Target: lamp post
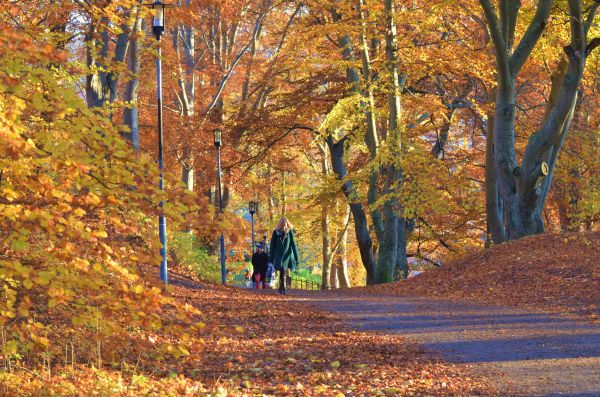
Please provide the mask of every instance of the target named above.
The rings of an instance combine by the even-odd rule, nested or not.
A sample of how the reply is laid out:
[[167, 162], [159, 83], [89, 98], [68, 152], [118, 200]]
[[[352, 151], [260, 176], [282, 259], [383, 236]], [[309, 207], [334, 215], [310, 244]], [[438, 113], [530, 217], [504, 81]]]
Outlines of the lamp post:
[[[164, 167], [163, 154], [163, 133], [162, 110], [162, 75], [161, 52], [161, 37], [165, 29], [165, 9], [175, 7], [175, 4], [165, 4], [160, 1], [156, 1], [153, 3], [145, 4], [145, 6], [152, 7], [153, 13], [152, 30], [156, 38], [158, 45], [158, 53], [156, 61], [157, 73], [157, 81], [158, 135], [158, 159], [160, 175], [160, 181], [159, 186], [161, 191], [164, 191], [164, 178], [163, 171]], [[161, 200], [160, 204], [161, 212], [159, 216], [159, 236], [161, 244], [161, 252], [160, 277], [168, 285], [167, 248], [167, 239], [166, 220], [164, 210], [164, 201]]]
[[256, 252], [255, 251], [255, 243], [254, 222], [254, 214], [259, 211], [258, 210], [258, 202], [254, 201], [250, 201], [249, 204], [249, 212], [251, 216], [251, 222], [252, 228], [251, 226], [252, 232], [252, 253]]
[[[222, 133], [220, 129], [214, 129], [214, 143], [217, 150], [217, 156], [218, 190], [219, 212], [221, 214], [223, 213], [222, 200], [222, 194], [221, 171], [221, 159], [220, 152]], [[225, 249], [224, 236], [221, 232], [220, 241], [220, 250], [221, 272], [221, 280], [223, 285], [226, 285], [226, 276], [225, 253]]]
[[264, 251], [268, 253], [269, 252], [269, 248], [267, 244], [267, 236], [268, 238], [266, 231], [263, 236], [263, 243]]

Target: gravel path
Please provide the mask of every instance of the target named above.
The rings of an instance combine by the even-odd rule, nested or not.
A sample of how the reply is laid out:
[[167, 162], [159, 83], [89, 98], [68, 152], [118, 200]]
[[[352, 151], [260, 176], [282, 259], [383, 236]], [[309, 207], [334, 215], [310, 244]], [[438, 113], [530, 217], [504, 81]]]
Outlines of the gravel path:
[[447, 361], [467, 365], [474, 371], [493, 379], [501, 395], [520, 396], [600, 396], [600, 325], [577, 321], [567, 318], [511, 308], [487, 306], [465, 302], [453, 302], [414, 297], [362, 295], [338, 293], [318, 293], [291, 291], [290, 297], [305, 300], [319, 308], [335, 312], [356, 329], [401, 334], [411, 341], [418, 342], [427, 350]]

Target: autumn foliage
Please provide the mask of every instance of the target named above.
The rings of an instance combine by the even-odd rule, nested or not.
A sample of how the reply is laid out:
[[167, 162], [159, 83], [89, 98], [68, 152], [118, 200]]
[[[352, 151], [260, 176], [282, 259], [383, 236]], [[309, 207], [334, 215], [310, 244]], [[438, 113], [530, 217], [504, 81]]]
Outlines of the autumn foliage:
[[[228, 280], [242, 277], [251, 248], [248, 200], [261, 202], [254, 221], [257, 240], [267, 239], [281, 215], [292, 220], [301, 251], [301, 271], [320, 279], [323, 290], [397, 281], [416, 269], [429, 272], [416, 280], [388, 284], [368, 291], [475, 299], [597, 315], [597, 258], [600, 211], [600, 138], [596, 108], [600, 105], [598, 1], [384, 0], [181, 0], [167, 13], [165, 33], [159, 43], [150, 32], [151, 10], [138, 0], [33, 0], [0, 3], [0, 336], [1, 380], [10, 386], [1, 392], [76, 394], [78, 387], [107, 394], [166, 393], [252, 393], [334, 395], [341, 393], [433, 394], [490, 393], [489, 387], [438, 361], [422, 362], [419, 350], [399, 338], [354, 333], [337, 323], [335, 318], [297, 304], [280, 307], [277, 299], [199, 283], [219, 267], [216, 240], [225, 234]], [[158, 189], [155, 61], [159, 44], [162, 56], [165, 190]], [[163, 202], [169, 235], [167, 254], [177, 288], [157, 281], [160, 246], [156, 229]], [[218, 186], [213, 130], [221, 129], [222, 186]], [[501, 245], [494, 244], [544, 230], [558, 233]], [[284, 340], [272, 332], [290, 334], [289, 348], [277, 350]], [[268, 359], [253, 359], [253, 347], [269, 352]], [[404, 370], [384, 363], [391, 358], [407, 365]], [[255, 311], [268, 318], [263, 325], [253, 317]], [[23, 374], [33, 374], [35, 382], [27, 383]]]
[[[137, 263], [157, 263], [158, 247], [146, 223], [158, 213], [158, 201], [162, 196], [157, 187], [157, 170], [148, 157], [135, 157], [108, 117], [88, 108], [76, 94], [63, 83], [68, 80], [69, 67], [64, 64], [65, 54], [50, 47], [37, 44], [22, 36], [0, 32], [0, 125], [2, 141], [0, 160], [1, 180], [0, 225], [2, 239], [0, 261], [2, 354], [5, 366], [44, 363], [49, 368], [58, 353], [67, 363], [93, 363], [102, 367], [104, 359], [111, 363], [131, 362], [133, 357], [145, 360], [171, 354], [178, 356], [188, 354], [190, 339], [183, 338], [182, 320], [191, 331], [195, 326], [191, 319], [195, 311], [180, 305], [167, 311], [164, 306], [174, 304], [160, 289], [139, 277]], [[183, 221], [183, 203], [169, 209], [174, 221]], [[170, 338], [150, 343], [147, 338], [155, 332], [170, 332]], [[188, 200], [192, 209], [199, 207]]]

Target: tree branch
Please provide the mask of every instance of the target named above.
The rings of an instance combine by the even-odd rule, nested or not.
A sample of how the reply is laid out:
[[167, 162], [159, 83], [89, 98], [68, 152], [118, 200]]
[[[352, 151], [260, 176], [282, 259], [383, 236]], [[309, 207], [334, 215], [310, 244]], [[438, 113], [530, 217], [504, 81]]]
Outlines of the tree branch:
[[585, 35], [587, 36], [588, 32], [592, 25], [597, 11], [600, 6], [600, 0], [595, 0], [595, 2], [586, 10], [587, 16], [585, 24]]
[[586, 56], [590, 54], [593, 50], [599, 46], [600, 46], [600, 37], [596, 37], [590, 41], [589, 42], [586, 48]]
[[230, 168], [249, 162], [259, 158], [267, 153], [274, 145], [282, 140], [291, 133], [297, 129], [302, 129], [314, 131], [308, 127], [298, 126], [300, 125], [295, 125], [288, 128], [283, 134], [279, 136], [269, 143], [262, 149], [256, 154], [245, 159], [236, 162], [229, 165]]
[[570, 46], [573, 51], [575, 51], [575, 55], [578, 61], [585, 56], [586, 44], [587, 40], [585, 30], [585, 23], [583, 20], [583, 13], [580, 0], [568, 0], [569, 8], [571, 32], [571, 42]]
[[480, 3], [484, 11], [484, 13], [487, 23], [489, 33], [495, 48], [498, 70], [504, 81], [508, 82], [510, 79], [509, 61], [508, 57], [506, 44], [501, 31], [501, 25], [491, 0], [480, 0]]
[[246, 45], [240, 51], [219, 84], [217, 91], [214, 96], [205, 113], [204, 119], [202, 121], [201, 125], [206, 121], [212, 110], [216, 105], [223, 91], [233, 72], [244, 54], [250, 47], [252, 43], [256, 39], [263, 21], [266, 15], [267, 11], [263, 11], [259, 16], [256, 21], [252, 37]]
[[536, 12], [527, 30], [521, 39], [509, 62], [510, 72], [513, 77], [517, 75], [531, 53], [545, 29], [546, 25], [552, 9], [553, 0], [539, 0]]
[[511, 0], [509, 4], [508, 9], [510, 19], [508, 27], [507, 40], [507, 47], [512, 48], [514, 43], [515, 33], [518, 14], [519, 10], [521, 6], [521, 0]]

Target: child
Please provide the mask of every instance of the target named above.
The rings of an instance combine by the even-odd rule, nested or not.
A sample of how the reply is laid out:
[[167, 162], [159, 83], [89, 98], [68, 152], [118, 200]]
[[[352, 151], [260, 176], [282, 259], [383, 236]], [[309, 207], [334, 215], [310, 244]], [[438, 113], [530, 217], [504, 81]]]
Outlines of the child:
[[254, 253], [252, 257], [253, 273], [252, 277], [256, 284], [257, 290], [262, 282], [262, 288], [265, 289], [266, 287], [266, 278], [268, 267], [269, 258], [267, 254], [263, 252], [263, 248], [261, 243], [258, 243], [256, 247], [258, 251]]

